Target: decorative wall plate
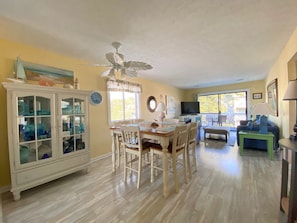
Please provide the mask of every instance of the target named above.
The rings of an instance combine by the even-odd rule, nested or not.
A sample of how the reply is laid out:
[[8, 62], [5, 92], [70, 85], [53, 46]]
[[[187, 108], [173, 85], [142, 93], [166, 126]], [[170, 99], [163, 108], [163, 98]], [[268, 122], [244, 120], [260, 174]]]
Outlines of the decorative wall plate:
[[98, 105], [102, 103], [102, 96], [100, 92], [98, 91], [92, 91], [90, 95], [90, 103], [93, 105]]

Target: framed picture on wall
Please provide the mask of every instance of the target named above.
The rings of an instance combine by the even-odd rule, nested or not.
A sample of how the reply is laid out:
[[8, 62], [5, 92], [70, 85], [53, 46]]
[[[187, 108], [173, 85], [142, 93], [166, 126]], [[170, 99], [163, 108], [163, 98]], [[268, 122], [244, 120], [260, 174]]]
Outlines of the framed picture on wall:
[[66, 84], [74, 85], [74, 72], [72, 71], [54, 67], [43, 65], [27, 62], [23, 62], [24, 72], [25, 70], [26, 79], [30, 81], [30, 83], [42, 85], [47, 86], [59, 86], [63, 87]]
[[274, 113], [275, 116], [278, 116], [278, 88], [277, 79], [275, 79], [269, 83], [267, 87], [267, 102], [270, 107]]
[[168, 96], [167, 94], [166, 99], [167, 113], [168, 117], [173, 118], [175, 117], [176, 109], [176, 102], [174, 97], [172, 96]]
[[262, 93], [253, 93], [253, 99], [262, 99]]

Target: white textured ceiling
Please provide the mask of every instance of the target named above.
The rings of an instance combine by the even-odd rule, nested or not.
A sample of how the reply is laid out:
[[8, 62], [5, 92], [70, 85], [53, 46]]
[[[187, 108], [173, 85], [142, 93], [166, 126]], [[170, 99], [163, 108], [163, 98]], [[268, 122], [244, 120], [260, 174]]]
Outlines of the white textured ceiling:
[[117, 40], [123, 44], [119, 51], [125, 55], [125, 60], [134, 60], [146, 62], [152, 65], [154, 69], [139, 72], [139, 76], [182, 88], [197, 88], [264, 79], [291, 35], [297, 26], [297, 0], [291, 0], [21, 0], [0, 0], [0, 36], [67, 55], [87, 60], [91, 63], [108, 64], [105, 58], [105, 53], [114, 51], [110, 43]]

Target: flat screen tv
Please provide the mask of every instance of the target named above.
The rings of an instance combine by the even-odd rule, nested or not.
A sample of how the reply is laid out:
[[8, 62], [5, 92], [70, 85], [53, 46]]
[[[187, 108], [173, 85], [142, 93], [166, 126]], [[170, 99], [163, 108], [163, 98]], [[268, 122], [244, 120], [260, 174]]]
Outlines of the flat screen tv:
[[181, 111], [182, 115], [196, 114], [200, 113], [200, 109], [199, 102], [197, 101], [195, 102], [181, 102]]

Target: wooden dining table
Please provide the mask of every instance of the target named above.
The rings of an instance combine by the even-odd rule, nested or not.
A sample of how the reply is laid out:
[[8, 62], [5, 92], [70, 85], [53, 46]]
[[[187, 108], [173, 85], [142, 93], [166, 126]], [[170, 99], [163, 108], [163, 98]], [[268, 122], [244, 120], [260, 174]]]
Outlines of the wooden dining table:
[[[175, 125], [169, 124], [171, 125], [162, 125], [156, 128], [154, 128], [142, 127], [140, 124], [140, 131], [143, 138], [146, 139], [155, 140], [159, 142], [162, 147], [163, 157], [162, 155], [163, 161], [162, 159], [163, 169], [163, 196], [166, 197], [169, 195], [169, 179], [168, 160], [167, 155], [170, 138], [172, 138], [174, 134]], [[115, 172], [116, 170], [117, 164], [116, 159], [117, 154], [119, 143], [118, 139], [121, 134], [121, 130], [120, 127], [110, 127], [110, 130], [112, 138], [112, 171]]]

